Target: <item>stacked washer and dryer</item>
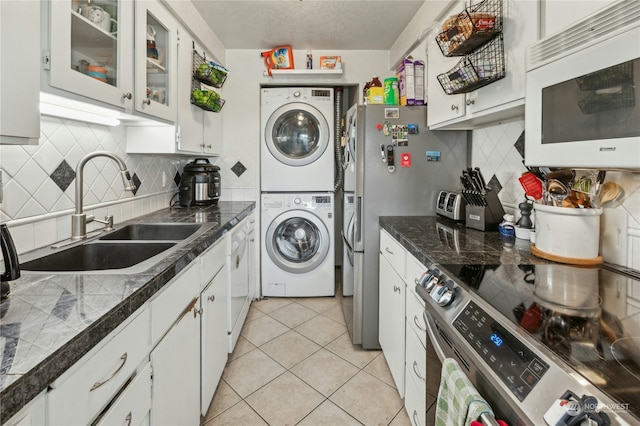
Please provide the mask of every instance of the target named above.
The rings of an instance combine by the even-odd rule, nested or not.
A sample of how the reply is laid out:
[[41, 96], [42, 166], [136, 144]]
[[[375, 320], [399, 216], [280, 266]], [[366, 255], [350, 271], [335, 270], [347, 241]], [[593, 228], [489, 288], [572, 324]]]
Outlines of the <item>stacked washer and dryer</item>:
[[335, 276], [334, 183], [335, 155], [333, 122], [334, 112], [334, 89], [305, 87], [281, 88], [262, 88], [261, 93], [261, 271], [262, 296], [294, 297], [335, 296]]

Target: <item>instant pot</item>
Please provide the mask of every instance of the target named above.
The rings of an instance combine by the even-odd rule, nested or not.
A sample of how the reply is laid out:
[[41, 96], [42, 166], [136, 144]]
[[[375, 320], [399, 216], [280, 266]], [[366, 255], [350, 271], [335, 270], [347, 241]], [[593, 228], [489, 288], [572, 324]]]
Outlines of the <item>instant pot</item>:
[[183, 207], [216, 205], [220, 196], [220, 180], [219, 167], [211, 164], [207, 158], [196, 158], [192, 162], [185, 164], [179, 187], [179, 204]]

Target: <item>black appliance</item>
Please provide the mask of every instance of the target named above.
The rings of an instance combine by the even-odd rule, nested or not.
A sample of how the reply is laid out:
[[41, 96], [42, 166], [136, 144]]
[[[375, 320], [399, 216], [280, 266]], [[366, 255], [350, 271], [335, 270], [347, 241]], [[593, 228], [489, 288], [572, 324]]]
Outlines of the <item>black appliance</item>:
[[17, 252], [11, 236], [6, 224], [0, 224], [0, 243], [4, 261], [5, 272], [0, 277], [1, 286], [0, 297], [1, 299], [5, 299], [9, 295], [10, 287], [8, 282], [20, 278], [20, 270]]
[[216, 205], [220, 196], [220, 180], [219, 167], [211, 164], [207, 158], [197, 158], [185, 165], [183, 175], [182, 173], [179, 189], [179, 204], [183, 207]]
[[[598, 267], [584, 267], [556, 264], [519, 265], [515, 264], [434, 264], [418, 281], [416, 290], [426, 303], [425, 317], [428, 321], [429, 337], [440, 358], [453, 356], [463, 364], [469, 378], [499, 416], [510, 424], [545, 424], [550, 408], [568, 392], [576, 402], [586, 406], [582, 413], [598, 424], [637, 424], [640, 419], [640, 335], [640, 277], [636, 271], [605, 264]], [[584, 405], [586, 398], [595, 403]]]

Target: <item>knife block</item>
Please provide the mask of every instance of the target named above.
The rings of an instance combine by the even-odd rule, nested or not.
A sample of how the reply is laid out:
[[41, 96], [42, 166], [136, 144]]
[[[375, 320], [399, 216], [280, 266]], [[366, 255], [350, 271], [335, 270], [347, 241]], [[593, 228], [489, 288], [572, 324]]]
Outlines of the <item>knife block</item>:
[[477, 205], [467, 204], [466, 209], [466, 216], [465, 225], [466, 227], [482, 231], [496, 231], [498, 226], [501, 222], [505, 212], [502, 205], [499, 200], [496, 191], [490, 189], [484, 196], [484, 201], [483, 205]]

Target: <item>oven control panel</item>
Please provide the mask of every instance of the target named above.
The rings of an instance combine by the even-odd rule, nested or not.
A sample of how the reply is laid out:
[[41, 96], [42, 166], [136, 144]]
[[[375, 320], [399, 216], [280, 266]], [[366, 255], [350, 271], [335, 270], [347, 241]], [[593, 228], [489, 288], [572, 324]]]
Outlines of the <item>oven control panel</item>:
[[474, 302], [470, 302], [460, 313], [452, 324], [476, 352], [519, 400], [522, 402], [549, 369], [549, 365], [542, 361], [534, 352], [529, 349], [481, 308], [477, 306]]

